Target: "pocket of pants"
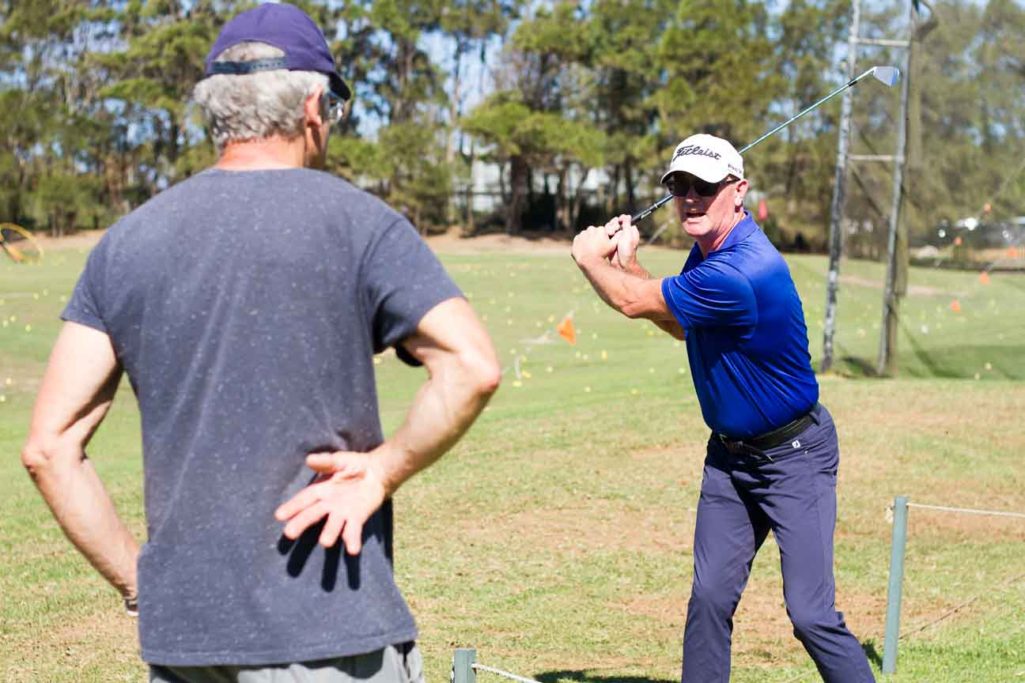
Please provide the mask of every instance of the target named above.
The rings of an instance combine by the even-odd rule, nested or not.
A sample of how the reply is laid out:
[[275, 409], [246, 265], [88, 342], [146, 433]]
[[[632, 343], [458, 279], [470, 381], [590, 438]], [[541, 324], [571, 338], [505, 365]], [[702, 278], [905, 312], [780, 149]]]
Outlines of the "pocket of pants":
[[839, 446], [835, 428], [831, 422], [809, 428], [799, 437], [800, 445], [805, 455], [813, 464], [817, 471], [823, 474], [831, 474], [836, 477], [839, 458]]
[[398, 647], [401, 657], [406, 683], [424, 683], [424, 676], [422, 655], [415, 642], [411, 642]]

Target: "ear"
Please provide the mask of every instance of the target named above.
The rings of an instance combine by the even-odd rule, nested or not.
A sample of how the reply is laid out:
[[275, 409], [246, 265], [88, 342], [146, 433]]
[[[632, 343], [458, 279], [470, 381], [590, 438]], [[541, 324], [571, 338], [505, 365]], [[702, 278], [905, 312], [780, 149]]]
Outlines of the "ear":
[[304, 111], [306, 124], [314, 126], [319, 128], [324, 122], [324, 118], [322, 102], [324, 91], [323, 86], [316, 86], [304, 102]]
[[744, 199], [749, 188], [749, 183], [747, 179], [739, 180], [735, 185], [735, 194], [734, 201], [736, 209], [740, 209], [743, 207]]

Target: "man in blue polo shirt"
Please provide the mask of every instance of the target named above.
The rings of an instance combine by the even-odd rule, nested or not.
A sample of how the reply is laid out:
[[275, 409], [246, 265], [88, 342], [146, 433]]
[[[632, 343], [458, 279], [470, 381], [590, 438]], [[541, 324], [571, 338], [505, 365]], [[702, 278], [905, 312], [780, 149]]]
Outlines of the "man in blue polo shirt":
[[728, 141], [709, 135], [693, 135], [678, 146], [662, 182], [672, 194], [681, 226], [696, 242], [679, 276], [653, 278], [636, 260], [639, 233], [626, 214], [581, 232], [573, 242], [572, 256], [599, 296], [611, 307], [629, 317], [649, 319], [677, 339], [685, 339], [694, 383], [705, 421], [711, 429], [695, 528], [693, 585], [685, 628], [682, 678], [688, 683], [729, 681], [732, 620], [755, 555], [771, 529], [780, 549], [785, 601], [796, 634], [816, 664], [824, 680], [831, 682], [874, 681], [865, 654], [834, 605], [833, 538], [836, 516], [837, 435], [831, 416], [818, 401], [818, 386], [811, 365], [801, 302], [785, 261], [742, 207], [748, 187], [741, 156]]

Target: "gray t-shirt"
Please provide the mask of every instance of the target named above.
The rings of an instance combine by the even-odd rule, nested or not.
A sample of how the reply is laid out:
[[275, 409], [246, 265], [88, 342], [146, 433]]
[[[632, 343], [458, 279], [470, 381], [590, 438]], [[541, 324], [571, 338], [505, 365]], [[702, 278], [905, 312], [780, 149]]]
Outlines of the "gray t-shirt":
[[312, 480], [303, 458], [310, 452], [340, 449], [366, 451], [383, 442], [371, 355], [409, 337], [427, 310], [461, 293], [408, 222], [382, 202], [338, 178], [317, 171], [294, 169], [245, 172], [208, 170], [165, 191], [114, 225], [93, 251], [62, 318], [107, 332], [135, 392], [141, 411], [148, 538], [139, 558], [140, 637], [144, 661], [169, 665], [268, 664], [359, 654], [416, 638], [415, 623], [393, 580], [390, 501], [366, 523], [362, 554], [350, 559], [339, 544], [326, 551], [316, 544], [319, 526], [290, 544], [272, 512]]

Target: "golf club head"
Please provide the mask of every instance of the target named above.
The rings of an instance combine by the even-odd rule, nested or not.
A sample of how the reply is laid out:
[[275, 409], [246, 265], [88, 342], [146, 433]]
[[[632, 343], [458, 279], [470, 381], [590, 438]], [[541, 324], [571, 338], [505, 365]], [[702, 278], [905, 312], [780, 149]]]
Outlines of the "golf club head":
[[899, 81], [900, 76], [900, 72], [898, 68], [890, 66], [875, 66], [872, 70], [873, 77], [885, 85], [891, 87]]

